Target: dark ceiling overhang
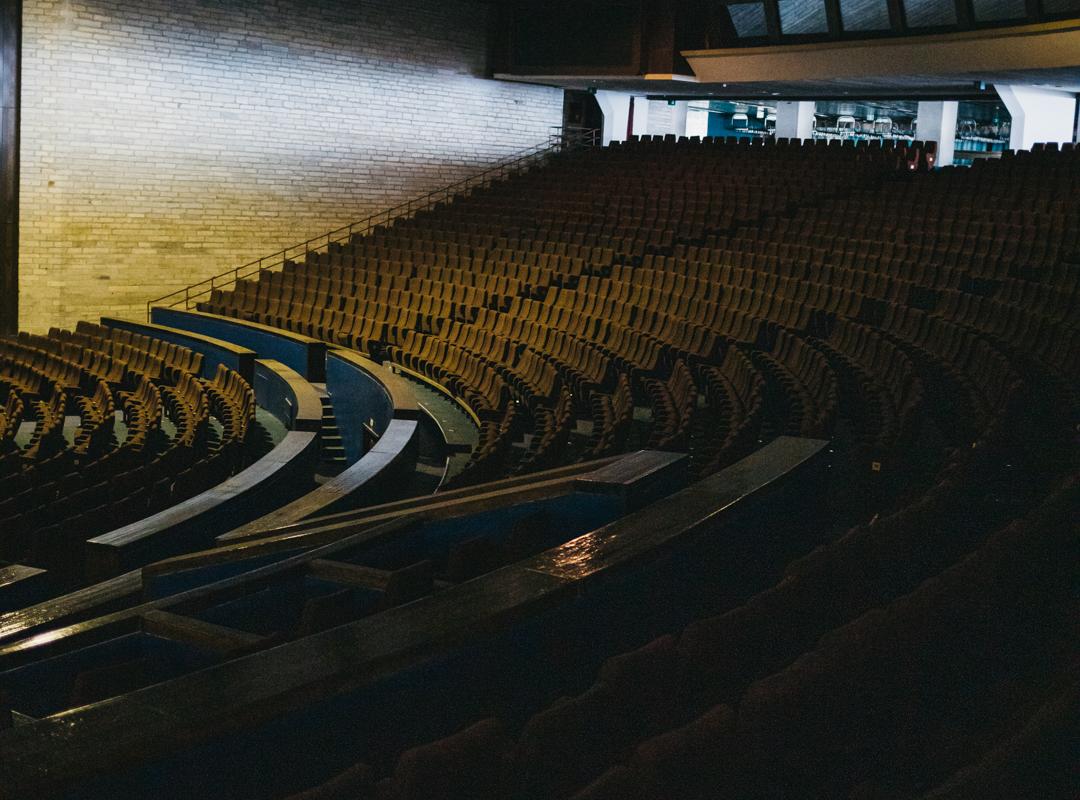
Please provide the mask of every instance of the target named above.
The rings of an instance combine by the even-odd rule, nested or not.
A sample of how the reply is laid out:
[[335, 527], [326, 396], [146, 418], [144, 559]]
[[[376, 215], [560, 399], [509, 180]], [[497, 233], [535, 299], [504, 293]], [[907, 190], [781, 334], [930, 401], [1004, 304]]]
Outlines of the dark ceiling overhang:
[[944, 98], [963, 99], [993, 96], [993, 84], [1026, 84], [1072, 92], [1080, 92], [1080, 20], [1015, 27], [856, 42], [838, 42], [684, 52], [696, 75], [617, 75], [580, 72], [575, 74], [495, 74], [496, 78], [549, 85], [578, 90], [610, 90], [651, 97], [689, 99], [716, 98], [841, 99], [859, 97], [925, 99]]

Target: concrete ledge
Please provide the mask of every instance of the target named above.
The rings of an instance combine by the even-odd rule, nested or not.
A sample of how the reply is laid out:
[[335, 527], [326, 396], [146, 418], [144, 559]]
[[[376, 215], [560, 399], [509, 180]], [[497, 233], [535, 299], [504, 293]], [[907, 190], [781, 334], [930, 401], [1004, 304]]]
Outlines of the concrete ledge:
[[249, 348], [265, 358], [272, 358], [285, 364], [299, 373], [310, 382], [325, 382], [325, 359], [328, 345], [320, 340], [282, 329], [230, 317], [202, 312], [160, 307], [151, 309], [151, 321], [155, 323], [224, 340], [243, 347]]
[[393, 420], [387, 430], [372, 449], [353, 465], [331, 480], [287, 505], [218, 537], [217, 542], [227, 544], [267, 535], [279, 528], [300, 522], [322, 514], [338, 513], [375, 501], [389, 482], [401, 479], [415, 468], [419, 425], [413, 420]]

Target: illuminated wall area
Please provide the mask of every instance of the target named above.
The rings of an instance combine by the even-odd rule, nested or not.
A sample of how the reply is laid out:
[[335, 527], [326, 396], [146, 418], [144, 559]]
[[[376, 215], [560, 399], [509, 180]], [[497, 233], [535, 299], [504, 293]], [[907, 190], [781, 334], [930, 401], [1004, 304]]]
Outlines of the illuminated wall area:
[[105, 314], [139, 315], [148, 299], [300, 241], [476, 171], [478, 166], [545, 139], [562, 114], [562, 91], [483, 79], [490, 6], [475, 0], [323, 0], [26, 0], [24, 12], [21, 243], [21, 328], [35, 331]]

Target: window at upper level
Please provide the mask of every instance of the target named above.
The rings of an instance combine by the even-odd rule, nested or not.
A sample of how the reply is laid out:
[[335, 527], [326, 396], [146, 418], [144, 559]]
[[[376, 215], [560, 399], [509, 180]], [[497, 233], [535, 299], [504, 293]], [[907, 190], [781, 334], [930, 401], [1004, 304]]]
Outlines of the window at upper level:
[[737, 34], [741, 38], [765, 37], [767, 33], [767, 27], [764, 6], [760, 1], [750, 3], [736, 3], [728, 6], [728, 11]]
[[1042, 7], [1044, 12], [1048, 14], [1062, 14], [1076, 12], [1080, 12], [1080, 0], [1042, 0]]
[[[953, 0], [712, 0], [719, 46], [733, 46], [834, 38], [857, 39], [864, 35], [875, 38], [881, 35], [918, 35], [987, 26], [1005, 26], [1080, 15], [1080, 0], [1039, 0], [1040, 14], [1033, 15], [1031, 0], [970, 0], [971, 15], [958, 15], [959, 4]], [[834, 8], [839, 18], [831, 17]]]
[[782, 33], [786, 35], [813, 34], [828, 33], [828, 26], [824, 0], [779, 0], [779, 8]]
[[973, 0], [975, 19], [980, 22], [985, 22], [1016, 19], [1022, 19], [1026, 14], [1026, 5], [1025, 0]]
[[844, 31], [865, 31], [888, 30], [890, 26], [890, 20], [886, 0], [840, 0], [841, 17]]
[[940, 0], [906, 0], [903, 4], [908, 26], [912, 28], [948, 26], [955, 25], [957, 21], [955, 3]]

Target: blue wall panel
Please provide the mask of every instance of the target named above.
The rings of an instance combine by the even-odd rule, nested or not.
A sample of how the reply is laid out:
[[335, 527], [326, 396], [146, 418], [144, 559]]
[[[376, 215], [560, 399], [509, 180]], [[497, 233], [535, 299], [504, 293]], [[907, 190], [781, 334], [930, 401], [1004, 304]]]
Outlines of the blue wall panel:
[[285, 331], [276, 334], [272, 329], [218, 316], [191, 312], [178, 309], [157, 307], [151, 310], [151, 318], [154, 323], [187, 330], [222, 339], [255, 351], [260, 358], [277, 360], [285, 364], [309, 380], [319, 382], [325, 379], [324, 363], [325, 345]]
[[257, 405], [273, 414], [286, 428], [293, 429], [298, 402], [294, 390], [285, 379], [263, 362], [256, 362], [254, 388]]
[[351, 465], [364, 455], [364, 426], [368, 425], [380, 436], [385, 432], [394, 416], [394, 409], [391, 398], [380, 382], [373, 376], [349, 361], [339, 358], [331, 350], [326, 359], [326, 383], [333, 407], [336, 421], [341, 434], [347, 460]]

